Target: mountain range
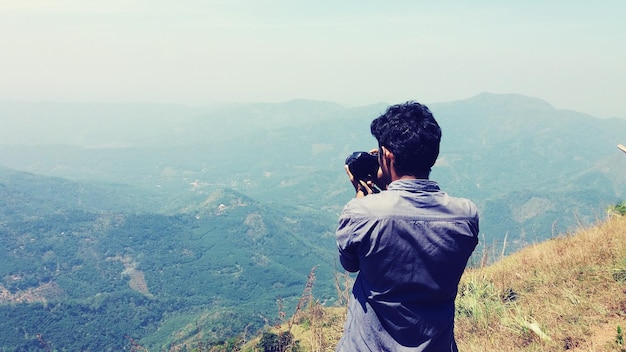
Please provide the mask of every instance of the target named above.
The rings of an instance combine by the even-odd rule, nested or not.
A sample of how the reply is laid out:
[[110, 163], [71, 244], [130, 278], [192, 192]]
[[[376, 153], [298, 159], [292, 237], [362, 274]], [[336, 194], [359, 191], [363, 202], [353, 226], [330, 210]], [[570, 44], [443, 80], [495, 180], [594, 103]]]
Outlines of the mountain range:
[[[3, 259], [0, 269], [0, 344], [11, 350], [38, 350], [50, 345], [61, 350], [118, 350], [135, 339], [157, 351], [202, 329], [208, 341], [218, 341], [246, 329], [257, 329], [277, 319], [277, 300], [288, 309], [294, 308], [312, 270], [316, 274], [315, 295], [330, 305], [335, 298], [334, 275], [337, 271], [333, 234], [338, 213], [353, 193], [342, 167], [345, 159], [352, 151], [376, 148], [376, 142], [369, 133], [369, 122], [388, 106], [382, 103], [352, 108], [329, 102], [299, 100], [278, 104], [229, 104], [198, 107], [158, 104], [99, 104], [0, 102], [0, 137], [0, 253]], [[471, 262], [475, 264], [487, 253], [491, 259], [603, 218], [605, 209], [625, 198], [626, 158], [615, 146], [626, 141], [626, 119], [599, 119], [579, 112], [557, 109], [540, 99], [511, 94], [504, 95], [485, 93], [465, 100], [428, 105], [443, 129], [441, 154], [430, 176], [452, 195], [470, 198], [478, 205], [481, 215], [481, 246]]]

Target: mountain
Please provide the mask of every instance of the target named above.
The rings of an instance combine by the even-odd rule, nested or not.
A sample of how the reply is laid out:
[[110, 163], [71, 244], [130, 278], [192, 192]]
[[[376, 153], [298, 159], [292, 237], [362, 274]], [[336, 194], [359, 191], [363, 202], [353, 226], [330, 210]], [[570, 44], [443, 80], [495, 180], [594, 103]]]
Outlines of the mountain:
[[589, 224], [602, 217], [602, 210], [624, 198], [626, 163], [616, 146], [626, 131], [626, 119], [598, 119], [582, 113], [556, 109], [542, 100], [516, 95], [482, 94], [463, 101], [433, 105], [433, 110], [444, 130], [441, 155], [432, 177], [451, 183], [446, 185], [477, 202], [481, 211], [481, 226], [486, 238], [497, 239], [506, 234], [519, 243], [516, 248], [575, 229], [578, 225]]
[[[0, 137], [0, 165], [30, 172], [88, 182], [94, 180], [132, 185], [167, 195], [189, 194], [192, 183], [195, 190], [231, 188], [269, 204], [290, 204], [336, 215], [352, 194], [342, 169], [344, 158], [354, 150], [368, 150], [377, 145], [369, 132], [369, 122], [386, 108], [386, 103], [347, 109], [335, 103], [299, 100], [278, 104], [232, 104], [190, 108], [182, 106], [151, 104], [0, 104], [0, 121], [20, 132], [15, 134], [5, 131]], [[497, 245], [508, 236], [510, 251], [573, 229], [580, 223], [589, 223], [596, 219], [600, 210], [624, 198], [626, 166], [617, 146], [626, 134], [626, 119], [600, 119], [573, 111], [557, 109], [541, 99], [512, 94], [484, 93], [465, 100], [428, 105], [443, 128], [441, 154], [431, 176], [450, 194], [470, 198], [478, 204], [482, 214], [481, 229], [487, 242]], [[58, 137], [31, 126], [69, 126]], [[164, 202], [162, 212], [170, 211]]]
[[[369, 131], [369, 122], [386, 109], [386, 103], [350, 108], [333, 103], [301, 100], [277, 104], [234, 104], [197, 107], [157, 104], [118, 104], [0, 103], [0, 171], [0, 316], [0, 344], [19, 350], [40, 349], [47, 345], [66, 350], [118, 350], [134, 341], [157, 351], [200, 331], [209, 343], [261, 327], [277, 319], [277, 300], [292, 310], [300, 297], [312, 268], [316, 268], [315, 296], [330, 305], [337, 299], [333, 279], [337, 269], [334, 230], [340, 209], [354, 195], [343, 170], [344, 158], [354, 150], [368, 150], [377, 146]], [[441, 153], [431, 175], [449, 194], [473, 199], [481, 213], [481, 247], [470, 261], [475, 266], [486, 256], [489, 261], [603, 218], [605, 208], [625, 198], [626, 164], [623, 153], [615, 147], [626, 134], [626, 119], [598, 119], [578, 112], [556, 109], [538, 98], [485, 93], [465, 100], [428, 105], [443, 128]]]

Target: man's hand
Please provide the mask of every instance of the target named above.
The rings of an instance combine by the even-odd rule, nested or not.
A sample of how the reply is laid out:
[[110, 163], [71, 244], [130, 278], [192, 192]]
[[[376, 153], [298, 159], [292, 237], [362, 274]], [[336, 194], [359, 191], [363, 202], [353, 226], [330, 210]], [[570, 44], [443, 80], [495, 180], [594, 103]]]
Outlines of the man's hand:
[[369, 183], [370, 188], [375, 191], [373, 193], [377, 193], [383, 190], [386, 190], [388, 185], [384, 180], [385, 180], [382, 169], [380, 165], [381, 161], [381, 158], [379, 154], [379, 149], [372, 149], [369, 153], [376, 155], [378, 158], [379, 166], [377, 174], [375, 178], [375, 179], [370, 182]]
[[345, 169], [348, 176], [356, 192], [356, 198], [364, 197], [369, 194], [375, 193], [374, 190], [374, 185], [372, 181], [367, 181], [359, 180], [355, 179], [353, 175], [350, 171], [348, 165], [345, 165]]
[[[382, 190], [386, 189], [387, 185], [381, 185], [382, 180], [378, 178], [382, 175], [379, 165], [378, 173], [375, 180], [370, 180], [366, 181], [360, 180], [355, 179], [348, 167], [348, 165], [345, 165], [346, 172], [349, 178], [355, 189], [356, 193], [356, 198], [364, 197], [369, 194], [378, 193]], [[374, 155], [378, 155], [378, 149], [372, 149], [368, 152]]]

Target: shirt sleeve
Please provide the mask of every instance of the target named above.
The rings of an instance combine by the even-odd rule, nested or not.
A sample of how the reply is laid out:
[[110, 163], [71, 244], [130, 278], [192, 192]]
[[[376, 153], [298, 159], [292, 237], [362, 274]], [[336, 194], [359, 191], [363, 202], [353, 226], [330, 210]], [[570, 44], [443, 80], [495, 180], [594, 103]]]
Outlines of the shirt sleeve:
[[368, 219], [358, 212], [354, 210], [358, 207], [357, 202], [351, 201], [345, 206], [339, 219], [339, 224], [336, 233], [337, 244], [340, 262], [345, 270], [352, 272], [356, 272], [360, 270], [359, 255], [360, 248], [363, 237], [363, 228]]
[[339, 226], [336, 232], [337, 241], [337, 245], [339, 253], [339, 260], [344, 269], [350, 272], [355, 272], [359, 271], [359, 262], [355, 247], [352, 243], [352, 233], [350, 223], [350, 219], [341, 217], [339, 222]]

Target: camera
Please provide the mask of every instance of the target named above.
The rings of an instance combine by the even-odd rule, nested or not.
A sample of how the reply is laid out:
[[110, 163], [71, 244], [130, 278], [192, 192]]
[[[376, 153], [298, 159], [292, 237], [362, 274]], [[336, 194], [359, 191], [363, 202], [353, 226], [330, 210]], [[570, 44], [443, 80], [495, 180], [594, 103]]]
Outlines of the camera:
[[372, 180], [376, 179], [379, 167], [377, 155], [368, 152], [360, 151], [356, 151], [347, 157], [345, 163], [348, 167], [355, 179], [365, 181]]

